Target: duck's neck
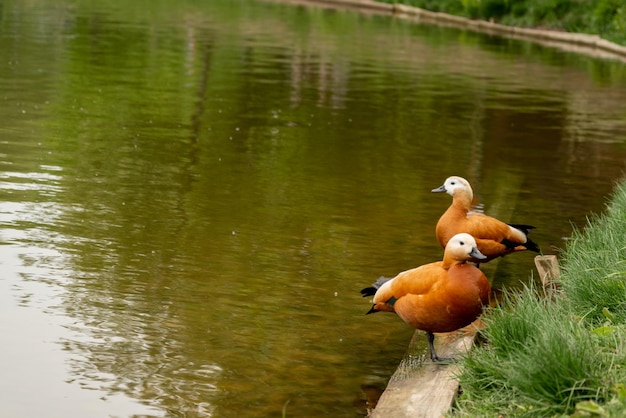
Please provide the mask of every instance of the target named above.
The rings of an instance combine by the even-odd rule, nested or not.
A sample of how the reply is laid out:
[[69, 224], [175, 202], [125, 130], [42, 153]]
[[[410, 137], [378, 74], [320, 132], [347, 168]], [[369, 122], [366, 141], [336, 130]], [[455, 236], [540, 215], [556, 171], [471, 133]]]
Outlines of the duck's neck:
[[452, 206], [457, 210], [462, 210], [460, 211], [468, 212], [471, 208], [473, 197], [473, 193], [468, 190], [458, 190], [454, 192]]
[[442, 266], [445, 270], [449, 270], [452, 267], [456, 265], [461, 265], [466, 263], [468, 261], [461, 261], [457, 259], [456, 260], [453, 256], [444, 254], [444, 257]]

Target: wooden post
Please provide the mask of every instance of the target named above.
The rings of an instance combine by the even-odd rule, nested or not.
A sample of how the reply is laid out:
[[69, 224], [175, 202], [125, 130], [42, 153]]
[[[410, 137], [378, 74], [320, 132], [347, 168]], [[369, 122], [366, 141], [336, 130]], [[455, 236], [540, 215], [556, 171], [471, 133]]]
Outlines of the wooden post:
[[560, 270], [557, 258], [555, 255], [545, 255], [541, 256], [536, 256], [534, 260], [539, 274], [544, 291], [548, 296], [553, 297], [558, 291], [558, 283], [557, 281], [560, 276]]

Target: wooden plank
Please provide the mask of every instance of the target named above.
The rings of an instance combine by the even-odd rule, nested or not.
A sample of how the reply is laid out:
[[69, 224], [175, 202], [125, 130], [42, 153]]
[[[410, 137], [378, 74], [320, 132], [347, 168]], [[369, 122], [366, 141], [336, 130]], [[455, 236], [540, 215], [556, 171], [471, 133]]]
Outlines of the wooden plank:
[[[426, 338], [424, 332], [416, 331], [409, 345], [409, 350], [389, 382], [375, 409], [369, 413], [370, 418], [440, 418], [450, 409], [459, 390], [459, 386], [456, 376], [459, 370], [456, 363], [445, 364], [433, 363], [425, 355], [423, 348]], [[458, 331], [442, 334], [436, 334], [435, 342], [437, 353], [443, 357], [458, 357], [469, 351], [474, 343], [477, 328], [474, 324]]]

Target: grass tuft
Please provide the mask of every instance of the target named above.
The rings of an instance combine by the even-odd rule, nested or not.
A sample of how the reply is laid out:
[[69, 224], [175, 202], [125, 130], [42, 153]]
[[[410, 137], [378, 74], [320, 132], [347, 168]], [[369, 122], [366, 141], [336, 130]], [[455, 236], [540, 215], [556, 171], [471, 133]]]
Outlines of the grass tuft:
[[562, 264], [563, 271], [562, 284], [572, 311], [594, 323], [600, 323], [606, 319], [603, 310], [610, 311], [617, 322], [626, 323], [626, 182], [618, 185], [611, 201], [607, 207], [607, 215], [591, 217], [588, 226], [584, 231], [574, 231], [573, 238], [563, 255]]

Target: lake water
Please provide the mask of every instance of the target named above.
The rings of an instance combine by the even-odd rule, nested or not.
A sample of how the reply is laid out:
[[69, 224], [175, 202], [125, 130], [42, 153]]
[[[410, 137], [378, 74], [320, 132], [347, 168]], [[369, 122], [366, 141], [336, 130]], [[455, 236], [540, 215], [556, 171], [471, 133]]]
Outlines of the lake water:
[[[588, 58], [527, 43], [369, 15], [250, 0], [170, 1], [8, 0], [0, 8], [0, 299], [2, 342], [0, 350], [0, 415], [4, 417], [275, 417], [364, 416], [367, 395], [381, 391], [405, 352], [413, 331], [393, 314], [364, 315], [371, 305], [358, 292], [377, 278], [442, 258], [433, 233], [438, 218], [451, 202], [449, 196], [429, 193], [451, 174], [468, 177], [483, 210], [506, 221], [536, 225], [532, 236], [546, 254], [557, 254], [574, 227], [584, 227], [588, 215], [601, 212], [615, 182], [624, 175], [626, 156], [626, 71], [623, 63]], [[516, 254], [485, 268], [495, 288], [515, 287], [532, 279], [534, 254]]]

